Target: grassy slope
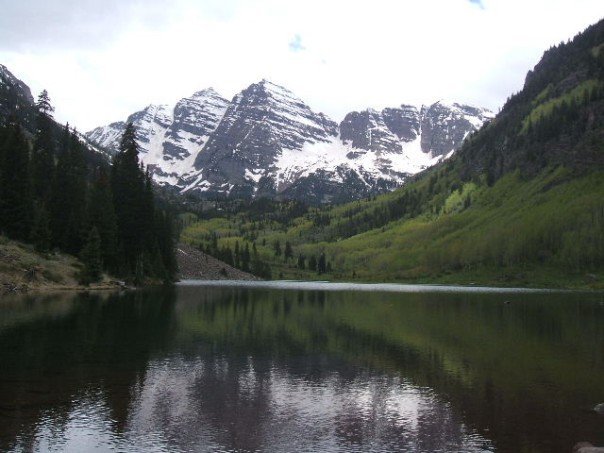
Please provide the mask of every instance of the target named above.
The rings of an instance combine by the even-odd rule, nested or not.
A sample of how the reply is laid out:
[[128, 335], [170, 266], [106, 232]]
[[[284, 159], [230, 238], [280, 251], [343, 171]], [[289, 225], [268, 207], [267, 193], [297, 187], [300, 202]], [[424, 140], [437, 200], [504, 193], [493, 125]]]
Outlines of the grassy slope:
[[[586, 237], [579, 241], [572, 240], [582, 235], [583, 226], [578, 223], [580, 218], [604, 207], [604, 176], [600, 173], [564, 183], [565, 171], [558, 170], [523, 183], [516, 174], [506, 176], [492, 188], [483, 189], [474, 194], [472, 206], [462, 211], [433, 218], [425, 215], [408, 221], [393, 222], [381, 230], [373, 230], [327, 247], [329, 254], [342, 263], [336, 267], [347, 270], [362, 269], [360, 275], [369, 279], [402, 280], [411, 279], [463, 283], [477, 282], [482, 283], [563, 286], [583, 283], [586, 266], [574, 264], [598, 247], [602, 247], [602, 233], [590, 225], [585, 233]], [[557, 254], [551, 255], [551, 242], [556, 243]]]
[[[261, 255], [272, 263], [274, 277], [288, 278], [350, 280], [354, 271], [356, 278], [365, 281], [435, 282], [444, 283], [603, 288], [604, 275], [598, 260], [604, 249], [604, 173], [598, 172], [575, 179], [566, 169], [547, 169], [535, 178], [524, 180], [516, 173], [509, 174], [490, 187], [469, 183], [450, 193], [447, 199], [437, 202], [442, 205], [438, 214], [426, 213], [411, 219], [404, 218], [355, 236], [339, 240], [320, 240], [330, 236], [344, 214], [354, 208], [358, 216], [393, 198], [396, 194], [388, 194], [375, 200], [349, 204], [329, 210], [332, 224], [323, 228], [316, 228], [308, 216], [294, 220], [287, 228], [277, 224], [263, 225], [256, 240]], [[233, 245], [236, 240], [243, 241], [251, 226], [240, 218], [229, 219], [220, 218], [194, 224], [184, 231], [182, 239], [195, 244], [207, 233], [215, 231], [221, 236], [220, 243]], [[294, 245], [294, 254], [317, 255], [324, 250], [335, 271], [329, 275], [317, 276], [314, 272], [302, 271], [274, 256], [271, 245], [276, 240], [288, 240]], [[471, 201], [470, 207], [462, 202], [469, 197]], [[426, 177], [415, 186], [425, 184]]]
[[[32, 290], [77, 289], [86, 289], [78, 284], [78, 275], [82, 268], [81, 262], [74, 257], [64, 254], [40, 254], [34, 251], [33, 246], [10, 240], [0, 235], [0, 295], [6, 292]], [[88, 288], [97, 289], [113, 288], [117, 286], [106, 279], [105, 280]]]

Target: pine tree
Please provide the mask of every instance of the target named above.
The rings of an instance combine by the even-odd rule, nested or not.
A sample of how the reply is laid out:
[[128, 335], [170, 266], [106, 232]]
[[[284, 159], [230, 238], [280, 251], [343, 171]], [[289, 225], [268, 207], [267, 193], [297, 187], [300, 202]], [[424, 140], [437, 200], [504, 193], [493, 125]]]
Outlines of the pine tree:
[[36, 106], [39, 112], [43, 113], [45, 115], [50, 118], [52, 118], [54, 110], [51, 103], [47, 90], [44, 89], [40, 94], [38, 98]]
[[33, 218], [33, 208], [29, 169], [29, 147], [19, 125], [13, 124], [8, 127], [7, 136], [4, 142], [3, 162], [1, 166], [3, 170], [3, 174], [0, 180], [0, 228], [10, 237], [23, 240], [29, 240]]
[[34, 188], [33, 186], [35, 198], [40, 200], [45, 204], [50, 196], [49, 183], [52, 179], [54, 171], [54, 147], [52, 130], [53, 126], [52, 112], [54, 111], [49, 99], [47, 91], [43, 90], [39, 96], [36, 106], [38, 111], [36, 121], [36, 132], [34, 138], [34, 144], [32, 156], [32, 173]]
[[82, 272], [82, 283], [88, 284], [99, 281], [102, 276], [101, 238], [96, 227], [92, 227], [89, 233], [87, 241], [81, 253], [81, 258], [84, 264], [84, 268]]
[[234, 265], [236, 268], [240, 268], [241, 266], [241, 259], [239, 246], [239, 242], [237, 241], [235, 242], [234, 255]]
[[305, 257], [301, 254], [299, 254], [297, 262], [297, 265], [298, 269], [303, 270], [305, 269]]
[[60, 146], [55, 173], [52, 181], [51, 196], [49, 207], [51, 218], [50, 223], [53, 241], [53, 244], [64, 250], [66, 249], [68, 227], [67, 226], [69, 207], [71, 203], [69, 181], [70, 177], [70, 161], [69, 149], [70, 143], [69, 134], [69, 127], [67, 124], [64, 129], [60, 142]]
[[34, 217], [34, 222], [31, 237], [31, 241], [34, 245], [36, 251], [43, 253], [47, 253], [51, 248], [51, 244], [52, 236], [50, 228], [50, 220], [48, 212], [42, 204], [36, 211]]
[[82, 249], [87, 235], [85, 224], [86, 220], [87, 185], [86, 179], [87, 170], [82, 147], [75, 133], [70, 131], [66, 124], [60, 142], [59, 153], [52, 183], [51, 191], [49, 202], [51, 218], [51, 229], [54, 244], [69, 253], [76, 254]]
[[230, 265], [231, 266], [233, 266], [233, 255], [231, 250], [230, 247], [224, 246], [221, 251], [220, 256], [221, 260]]
[[285, 243], [284, 256], [286, 262], [290, 261], [289, 260], [289, 259], [293, 258], [293, 250], [291, 245], [289, 241], [286, 241]]
[[115, 211], [117, 219], [119, 243], [122, 253], [122, 260], [123, 270], [126, 275], [138, 275], [141, 279], [144, 272], [142, 260], [144, 239], [148, 236], [144, 232], [140, 220], [146, 217], [144, 212], [145, 190], [145, 178], [139, 165], [138, 150], [134, 126], [129, 122], [121, 140], [119, 152], [114, 157], [112, 172], [112, 187]]
[[275, 240], [273, 245], [275, 256], [277, 256], [277, 257], [281, 256], [282, 251], [281, 250], [281, 245], [279, 240]]
[[[132, 278], [136, 284], [141, 284], [149, 277], [170, 281], [174, 279], [177, 267], [174, 251], [173, 223], [171, 217], [156, 209], [151, 174], [145, 170], [138, 158], [138, 149], [135, 127], [129, 122], [122, 137], [119, 152], [114, 156], [111, 174], [111, 188], [117, 228], [117, 257], [118, 273], [127, 278]], [[212, 253], [215, 257], [226, 250], [218, 250], [217, 237], [214, 237]]]
[[272, 274], [270, 266], [266, 263], [261, 260], [258, 253], [257, 249], [254, 243], [252, 248], [253, 252], [251, 264], [251, 272], [255, 275], [262, 278], [269, 280], [272, 278]]
[[117, 271], [117, 226], [110, 183], [107, 171], [103, 166], [98, 171], [90, 192], [90, 196], [88, 217], [91, 226], [97, 228], [101, 241], [102, 256], [104, 268], [113, 273]]
[[325, 273], [326, 271], [326, 258], [324, 253], [321, 253], [317, 265], [317, 272], [319, 275]]
[[[4, 171], [3, 167], [4, 163], [5, 149], [5, 143], [7, 138], [8, 128], [0, 125], [0, 189], [2, 186], [2, 180]], [[1, 204], [2, 195], [0, 191], [0, 206]], [[1, 220], [0, 222], [0, 229], [1, 227]]]
[[67, 229], [69, 237], [67, 241], [65, 250], [70, 253], [77, 254], [83, 247], [87, 239], [86, 214], [87, 192], [87, 169], [84, 157], [82, 146], [74, 130], [70, 133], [69, 160], [71, 167], [69, 185], [70, 203]]
[[151, 175], [149, 171], [144, 171], [141, 165], [141, 173], [144, 173], [144, 188], [143, 197], [142, 216], [139, 220], [140, 224], [140, 228], [144, 234], [144, 245], [146, 249], [151, 249], [154, 245], [156, 237], [155, 224], [155, 205], [152, 180]]
[[250, 272], [250, 259], [251, 261], [249, 245], [246, 241], [246, 244], [244, 250], [242, 254], [242, 270], [246, 272]]
[[313, 255], [310, 256], [308, 264], [308, 269], [314, 271], [317, 269], [317, 261], [315, 256]]
[[167, 213], [161, 212], [156, 214], [158, 226], [156, 229], [157, 233], [157, 241], [164, 270], [163, 280], [166, 282], [174, 281], [178, 268], [175, 253], [173, 219]]

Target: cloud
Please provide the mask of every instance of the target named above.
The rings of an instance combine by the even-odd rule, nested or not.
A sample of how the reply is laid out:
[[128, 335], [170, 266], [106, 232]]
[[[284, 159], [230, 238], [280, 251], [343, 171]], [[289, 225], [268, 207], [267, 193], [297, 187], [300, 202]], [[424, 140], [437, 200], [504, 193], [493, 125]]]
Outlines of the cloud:
[[483, 0], [469, 0], [469, 2], [478, 6], [482, 9], [485, 9], [484, 5], [482, 1]]
[[303, 45], [301, 36], [298, 34], [296, 34], [293, 39], [289, 42], [289, 49], [293, 52], [298, 52], [306, 49]]
[[346, 0], [307, 0], [300, 2], [277, 0], [49, 0], [0, 1], [0, 61], [37, 93], [46, 87], [56, 108], [55, 117], [85, 130], [124, 118], [151, 103], [171, 103], [211, 85], [227, 98], [264, 77], [289, 88], [315, 110], [324, 112], [339, 122], [347, 112], [368, 107], [380, 108], [407, 103], [429, 103], [444, 98], [497, 110], [509, 95], [522, 87], [526, 72], [536, 64], [546, 48], [568, 39], [602, 17], [602, 0], [512, 0], [487, 2], [484, 10], [472, 5], [469, 0], [399, 0], [373, 0], [369, 9], [365, 3]]

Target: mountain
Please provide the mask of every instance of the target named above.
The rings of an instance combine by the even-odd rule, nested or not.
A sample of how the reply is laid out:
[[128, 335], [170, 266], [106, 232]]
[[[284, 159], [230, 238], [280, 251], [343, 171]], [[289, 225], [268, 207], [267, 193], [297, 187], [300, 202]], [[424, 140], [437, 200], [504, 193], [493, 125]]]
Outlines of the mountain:
[[[546, 51], [538, 64], [527, 75], [522, 90], [510, 96], [496, 117], [466, 139], [453, 156], [409, 178], [403, 188], [362, 201], [302, 211], [293, 203], [265, 210], [260, 200], [242, 212], [216, 211], [213, 218], [192, 225], [182, 233], [184, 239], [206, 247], [210, 231], [219, 231], [222, 236], [216, 248], [253, 241], [274, 272], [288, 279], [305, 279], [424, 282], [510, 286], [604, 288], [604, 21], [600, 21], [572, 39]], [[395, 110], [350, 113], [340, 127], [340, 136], [357, 147], [355, 152], [387, 154], [397, 147], [416, 143], [419, 153], [431, 145], [431, 153], [445, 155], [450, 145], [442, 140], [460, 127], [451, 119], [449, 132], [444, 132], [443, 119], [456, 117], [438, 104], [418, 111], [408, 106]], [[297, 267], [275, 253], [277, 243], [290, 245], [292, 257], [298, 257]], [[317, 257], [322, 257], [329, 265], [319, 270]], [[459, 105], [459, 118], [468, 113]], [[372, 130], [370, 137], [356, 131]], [[430, 123], [439, 125], [431, 131]]]
[[163, 105], [149, 105], [144, 109], [129, 116], [125, 122], [116, 122], [104, 127], [97, 128], [87, 133], [86, 137], [112, 153], [118, 150], [121, 137], [128, 122], [135, 124], [142, 159], [152, 172], [156, 181], [161, 184], [176, 186], [182, 186], [194, 171], [194, 163], [200, 150], [204, 147], [211, 133], [216, 129], [228, 106], [228, 101], [219, 96], [213, 89], [209, 88], [182, 99], [173, 106]]
[[28, 125], [31, 125], [31, 118], [34, 113], [33, 107], [34, 105], [34, 99], [28, 86], [12, 74], [5, 65], [0, 64], [0, 122], [12, 115], [18, 120]]
[[[35, 133], [37, 109], [30, 89], [26, 84], [11, 73], [6, 66], [0, 64], [0, 127], [9, 121], [16, 121], [24, 128], [25, 132], [31, 136]], [[77, 137], [85, 147], [84, 151], [87, 162], [93, 165], [103, 162], [107, 163], [108, 157], [105, 151], [96, 146], [87, 139], [83, 134], [76, 132]], [[55, 139], [62, 136], [62, 132], [63, 126], [57, 122], [53, 122], [54, 135]]]
[[[259, 194], [307, 200], [318, 203], [328, 201], [345, 201], [393, 189], [401, 185], [407, 177], [447, 157], [460, 146], [466, 136], [493, 116], [488, 110], [458, 104], [446, 105], [440, 102], [419, 108], [407, 105], [376, 111], [350, 112], [339, 125], [322, 113], [317, 113], [287, 89], [263, 79], [239, 93], [229, 102], [210, 88], [180, 100], [175, 106], [151, 105], [126, 119], [137, 127], [142, 161], [152, 169], [155, 180], [162, 184], [173, 186], [184, 192], [200, 193], [206, 196], [226, 195], [249, 198]], [[117, 122], [86, 133], [87, 138], [114, 153], [126, 122]]]
[[450, 105], [438, 102], [429, 106], [416, 107], [407, 105], [384, 109], [380, 112], [372, 109], [347, 114], [339, 126], [339, 134], [326, 145], [306, 146], [302, 152], [283, 152], [277, 162], [277, 180], [285, 195], [297, 199], [311, 199], [315, 201], [346, 201], [392, 190], [400, 186], [411, 176], [451, 156], [467, 136], [492, 118], [492, 113], [487, 110], [454, 103]]

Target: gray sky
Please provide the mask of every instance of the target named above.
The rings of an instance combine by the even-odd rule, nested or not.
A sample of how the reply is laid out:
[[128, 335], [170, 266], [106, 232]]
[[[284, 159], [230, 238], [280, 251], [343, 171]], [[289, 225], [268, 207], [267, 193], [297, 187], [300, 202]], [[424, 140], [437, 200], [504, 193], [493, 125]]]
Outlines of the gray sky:
[[604, 17], [603, 0], [301, 0], [0, 0], [0, 61], [32, 88], [35, 96], [43, 87], [49, 91], [59, 121], [68, 121], [83, 131], [120, 119], [150, 103], [170, 103], [211, 85], [227, 98], [263, 77], [289, 88], [316, 110], [322, 111], [338, 121], [350, 110], [432, 102], [441, 99], [469, 103], [497, 110], [511, 93], [521, 89], [526, 72], [535, 65], [546, 48], [570, 37]]

